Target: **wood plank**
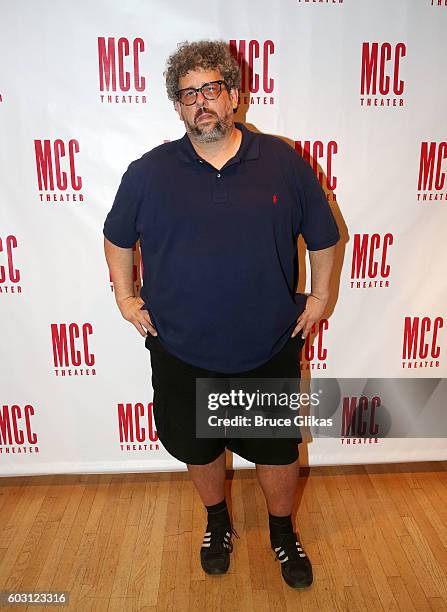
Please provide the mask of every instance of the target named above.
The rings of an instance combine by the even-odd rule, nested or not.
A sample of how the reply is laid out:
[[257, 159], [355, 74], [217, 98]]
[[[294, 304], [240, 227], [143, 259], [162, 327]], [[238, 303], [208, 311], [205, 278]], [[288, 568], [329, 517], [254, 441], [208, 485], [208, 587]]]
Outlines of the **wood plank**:
[[420, 583], [428, 597], [436, 597], [440, 596], [444, 598], [447, 607], [447, 578], [445, 574], [445, 570], [446, 566], [441, 565], [434, 554], [428, 539], [421, 531], [421, 526], [417, 524], [413, 517], [407, 517], [405, 520], [410, 535], [405, 540], [404, 547], [413, 560], [417, 559], [418, 573]]
[[399, 608], [403, 612], [411, 612], [416, 610], [412, 600], [409, 595], [404, 581], [400, 576], [392, 576], [387, 578], [389, 584]]
[[[15, 536], [3, 557], [0, 561], [0, 576], [8, 577], [3, 581], [2, 590], [9, 591], [14, 591], [18, 589], [22, 580], [22, 573], [25, 569], [20, 556], [22, 549], [26, 542], [30, 531], [42, 506], [49, 503], [46, 497], [51, 484], [51, 477], [43, 476], [37, 477], [27, 477], [24, 481], [23, 485], [24, 489], [24, 495], [20, 496], [13, 515], [9, 517], [7, 526], [15, 528]], [[25, 555], [29, 560], [29, 552], [25, 551]]]
[[[373, 474], [370, 471], [370, 478], [373, 484], [379, 493], [381, 504], [381, 510], [375, 512], [376, 521], [386, 541], [397, 568], [398, 573], [404, 581], [407, 591], [417, 610], [429, 610], [429, 606], [427, 598], [418, 581], [417, 575], [404, 550], [399, 539], [400, 532], [408, 535], [408, 531], [401, 517], [397, 514], [397, 510], [393, 504], [393, 485], [389, 488], [385, 485], [386, 479], [383, 473]], [[389, 578], [387, 583], [391, 584]]]
[[[170, 480], [166, 478], [159, 482], [153, 481], [146, 483], [146, 502], [147, 510], [144, 521], [151, 524], [150, 535], [149, 542], [146, 549], [143, 544], [142, 551], [147, 558], [146, 572], [141, 593], [140, 603], [144, 601], [144, 605], [156, 605], [158, 600], [158, 596], [162, 567], [162, 556], [159, 552], [163, 549], [165, 528], [167, 517], [167, 512], [170, 487]], [[137, 545], [141, 546], [140, 536], [137, 536]]]

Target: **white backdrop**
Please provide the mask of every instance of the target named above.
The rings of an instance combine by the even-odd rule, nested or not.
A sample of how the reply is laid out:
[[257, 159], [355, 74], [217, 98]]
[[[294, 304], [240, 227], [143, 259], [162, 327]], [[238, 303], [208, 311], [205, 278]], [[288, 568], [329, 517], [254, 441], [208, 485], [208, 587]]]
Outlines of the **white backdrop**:
[[[184, 469], [160, 445], [153, 430], [149, 354], [142, 339], [117, 311], [103, 251], [102, 227], [122, 175], [130, 162], [158, 144], [183, 136], [183, 128], [165, 94], [163, 74], [166, 59], [180, 41], [205, 38], [231, 40], [252, 66], [252, 88], [246, 83], [240, 115], [251, 129], [276, 135], [308, 148], [343, 235], [332, 302], [336, 305], [303, 356], [304, 375], [331, 377], [446, 377], [446, 302], [447, 134], [445, 114], [447, 91], [445, 75], [447, 5], [429, 0], [349, 0], [343, 2], [211, 0], [207, 3], [153, 0], [27, 2], [2, 0], [0, 48], [1, 204], [0, 243], [1, 372], [0, 467], [2, 475]], [[302, 462], [315, 465], [447, 458], [446, 439], [348, 441], [317, 439], [301, 447]], [[235, 456], [234, 467], [251, 465]], [[127, 413], [128, 430], [119, 418]], [[100, 38], [107, 53], [100, 57]]]

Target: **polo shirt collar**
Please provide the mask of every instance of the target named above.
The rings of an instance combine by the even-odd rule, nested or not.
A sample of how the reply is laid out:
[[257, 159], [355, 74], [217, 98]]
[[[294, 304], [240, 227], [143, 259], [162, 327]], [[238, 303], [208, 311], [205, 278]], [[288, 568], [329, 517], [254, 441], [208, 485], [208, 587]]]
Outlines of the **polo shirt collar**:
[[[243, 124], [236, 122], [235, 125], [242, 133], [242, 140], [238, 151], [232, 159], [235, 161], [244, 161], [259, 158], [259, 140], [254, 133], [249, 131]], [[195, 150], [191, 142], [187, 133], [179, 140], [179, 154], [182, 160], [190, 163], [202, 159]]]

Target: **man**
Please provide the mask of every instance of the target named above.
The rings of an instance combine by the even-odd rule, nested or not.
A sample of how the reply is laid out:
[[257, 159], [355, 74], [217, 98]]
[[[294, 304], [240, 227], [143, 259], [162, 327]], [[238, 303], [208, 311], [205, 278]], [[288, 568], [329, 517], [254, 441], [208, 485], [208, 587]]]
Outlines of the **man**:
[[[313, 568], [292, 527], [291, 514], [298, 481], [298, 437], [291, 439], [202, 439], [195, 436], [195, 381], [197, 377], [299, 377], [299, 351], [313, 324], [320, 319], [327, 303], [334, 247], [340, 236], [326, 199], [310, 166], [285, 143], [274, 137], [249, 132], [242, 124], [233, 122], [239, 99], [240, 75], [238, 65], [223, 42], [182, 43], [166, 64], [166, 91], [187, 131], [183, 138], [157, 147], [131, 163], [123, 177], [113, 205], [104, 224], [106, 258], [113, 278], [117, 304], [124, 318], [135, 325], [150, 352], [154, 393], [154, 416], [160, 441], [173, 456], [187, 464], [188, 471], [208, 512], [208, 521], [200, 553], [203, 570], [213, 575], [228, 571], [233, 530], [224, 496], [225, 470], [225, 446], [256, 465], [257, 476], [265, 497], [269, 514], [270, 543], [281, 565], [282, 577], [295, 589], [311, 585]], [[301, 232], [310, 251], [311, 291], [308, 297], [295, 293], [298, 279], [297, 238]], [[132, 275], [133, 245], [140, 239], [144, 271], [141, 298], [134, 295]]]

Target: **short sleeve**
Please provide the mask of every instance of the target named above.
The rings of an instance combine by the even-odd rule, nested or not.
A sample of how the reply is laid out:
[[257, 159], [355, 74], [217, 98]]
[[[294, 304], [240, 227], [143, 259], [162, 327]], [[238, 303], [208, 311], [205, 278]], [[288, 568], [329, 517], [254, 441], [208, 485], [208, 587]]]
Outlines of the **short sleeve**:
[[136, 227], [137, 223], [137, 217], [141, 200], [141, 185], [138, 184], [138, 178], [135, 174], [135, 162], [132, 162], [122, 177], [121, 181], [114, 200], [112, 207], [105, 220], [103, 231], [104, 236], [111, 242], [117, 246], [124, 248], [128, 248], [133, 247], [139, 237]]
[[334, 217], [327, 200], [325, 193], [309, 163], [297, 154], [297, 170], [302, 217], [301, 226], [301, 233], [310, 252], [327, 248], [337, 243], [340, 238], [339, 231]]

